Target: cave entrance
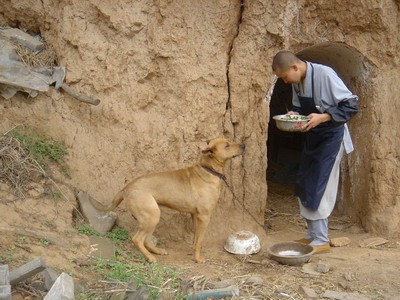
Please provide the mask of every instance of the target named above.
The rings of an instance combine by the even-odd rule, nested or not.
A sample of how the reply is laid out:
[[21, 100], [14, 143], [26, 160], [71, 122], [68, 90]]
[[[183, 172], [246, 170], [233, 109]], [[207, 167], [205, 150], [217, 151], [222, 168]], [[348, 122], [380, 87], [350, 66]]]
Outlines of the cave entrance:
[[[267, 170], [267, 182], [276, 182], [284, 185], [293, 190], [294, 183], [300, 159], [301, 152], [304, 141], [304, 134], [285, 132], [278, 130], [272, 117], [279, 114], [283, 114], [292, 108], [292, 92], [291, 85], [285, 84], [282, 80], [278, 79], [273, 87], [273, 91], [270, 98], [270, 118], [268, 127], [267, 154], [268, 165]], [[365, 103], [365, 90], [367, 90], [367, 80], [371, 71], [371, 66], [364, 56], [357, 50], [344, 44], [336, 43], [323, 43], [306, 48], [296, 53], [301, 59], [316, 63], [324, 64], [333, 68], [351, 91], [359, 96], [359, 106], [361, 111], [362, 103]], [[348, 157], [345, 155], [342, 160], [341, 173], [337, 203], [337, 208], [343, 213], [348, 213], [352, 208], [348, 205], [342, 205], [342, 198], [351, 198], [350, 192], [349, 175], [349, 171], [352, 167]], [[359, 134], [358, 130], [351, 131], [351, 125], [353, 120], [348, 123], [356, 151], [358, 142], [357, 135]], [[353, 176], [357, 176], [356, 172], [352, 172]], [[361, 148], [359, 152], [363, 152]]]

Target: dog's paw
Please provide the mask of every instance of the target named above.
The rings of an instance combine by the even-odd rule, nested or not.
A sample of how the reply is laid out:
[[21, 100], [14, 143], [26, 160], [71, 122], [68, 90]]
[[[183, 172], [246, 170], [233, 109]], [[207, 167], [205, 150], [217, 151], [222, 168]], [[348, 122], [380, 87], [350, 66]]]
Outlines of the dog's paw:
[[148, 262], [152, 263], [156, 263], [157, 261], [156, 257], [152, 256], [146, 256], [146, 257], [148, 261]]
[[206, 261], [204, 257], [197, 257], [196, 259], [195, 257], [195, 262], [198, 263], [205, 263], [205, 261]]

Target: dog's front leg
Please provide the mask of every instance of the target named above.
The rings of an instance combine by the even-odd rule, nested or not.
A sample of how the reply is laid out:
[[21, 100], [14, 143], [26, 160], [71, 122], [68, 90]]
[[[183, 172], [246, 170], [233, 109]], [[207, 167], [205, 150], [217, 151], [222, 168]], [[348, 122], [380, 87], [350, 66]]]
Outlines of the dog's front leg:
[[194, 239], [193, 246], [196, 242], [196, 237], [197, 239], [196, 234], [197, 218], [197, 214], [192, 213], [191, 215], [193, 227], [194, 237]]
[[198, 263], [203, 263], [206, 261], [205, 260], [200, 254], [202, 244], [206, 229], [207, 229], [210, 219], [210, 215], [198, 215], [196, 216], [195, 217], [195, 228], [194, 249], [194, 260]]

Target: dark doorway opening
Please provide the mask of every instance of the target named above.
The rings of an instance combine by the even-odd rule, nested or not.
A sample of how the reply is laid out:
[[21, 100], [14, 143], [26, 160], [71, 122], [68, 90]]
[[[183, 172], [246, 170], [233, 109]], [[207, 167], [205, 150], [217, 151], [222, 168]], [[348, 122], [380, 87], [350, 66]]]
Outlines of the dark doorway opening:
[[278, 79], [274, 87], [270, 102], [270, 117], [268, 129], [267, 152], [268, 165], [267, 172], [267, 181], [274, 182], [290, 186], [293, 186], [297, 172], [304, 141], [304, 134], [297, 132], [287, 132], [279, 130], [276, 126], [273, 116], [288, 113], [286, 112], [292, 108], [292, 88], [290, 84], [286, 84], [280, 79]]

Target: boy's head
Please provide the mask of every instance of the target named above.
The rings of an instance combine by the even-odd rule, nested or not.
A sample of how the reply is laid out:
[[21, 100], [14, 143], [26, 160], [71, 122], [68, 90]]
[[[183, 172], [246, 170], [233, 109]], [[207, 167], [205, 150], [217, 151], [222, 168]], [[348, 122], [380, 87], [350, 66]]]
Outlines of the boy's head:
[[305, 75], [306, 69], [306, 64], [301, 60], [293, 53], [290, 51], [284, 50], [277, 53], [273, 59], [272, 65], [272, 69], [275, 75], [280, 78], [286, 83], [299, 83]]

